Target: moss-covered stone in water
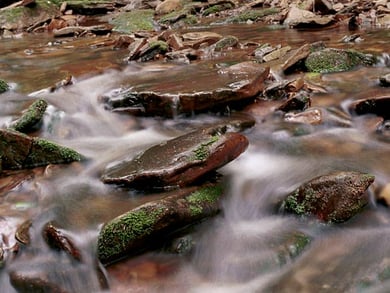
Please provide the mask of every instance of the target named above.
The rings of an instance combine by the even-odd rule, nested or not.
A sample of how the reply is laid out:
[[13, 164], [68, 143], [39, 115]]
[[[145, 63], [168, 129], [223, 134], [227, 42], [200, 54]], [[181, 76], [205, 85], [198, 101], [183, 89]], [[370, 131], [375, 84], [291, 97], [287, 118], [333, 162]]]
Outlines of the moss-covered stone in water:
[[0, 80], [0, 94], [6, 92], [8, 89], [9, 91], [9, 86], [7, 82], [1, 79]]
[[215, 186], [211, 186], [205, 187], [192, 193], [191, 195], [187, 197], [187, 201], [190, 205], [189, 208], [192, 215], [194, 216], [202, 214], [203, 210], [202, 206], [205, 202], [211, 204], [217, 201], [222, 194], [223, 190], [223, 188], [220, 184]]
[[236, 37], [232, 36], [227, 36], [223, 38], [216, 43], [215, 44], [215, 51], [220, 51], [227, 48], [236, 46], [238, 44], [238, 40]]
[[48, 105], [46, 101], [42, 99], [37, 99], [28, 109], [10, 128], [17, 131], [24, 132], [29, 130], [42, 120], [44, 114]]
[[161, 52], [167, 52], [169, 47], [167, 43], [163, 41], [154, 41], [149, 44], [149, 49], [154, 50], [152, 49], [156, 49], [160, 51]]
[[217, 13], [221, 11], [228, 10], [233, 8], [233, 4], [231, 3], [225, 3], [221, 4], [213, 5], [205, 9], [202, 14], [204, 16], [208, 16], [208, 15]]
[[289, 259], [293, 259], [299, 256], [304, 250], [311, 241], [311, 238], [302, 232], [298, 231], [286, 236], [288, 237], [283, 241], [282, 246], [278, 249], [277, 258], [279, 265], [283, 265], [287, 263]]
[[128, 250], [128, 243], [153, 233], [153, 226], [160, 215], [164, 211], [163, 207], [151, 211], [146, 207], [141, 207], [141, 208], [133, 210], [123, 215], [116, 218], [105, 225], [99, 235], [98, 244], [98, 255], [99, 259], [106, 260], [111, 259], [111, 257], [121, 255]]
[[154, 10], [149, 9], [147, 10], [134, 10], [130, 12], [124, 12], [113, 18], [110, 22], [114, 26], [113, 30], [118, 32], [130, 34], [139, 31], [153, 31], [154, 29], [153, 22]]
[[321, 50], [312, 53], [307, 57], [305, 61], [305, 65], [310, 72], [325, 73], [339, 72], [346, 71], [353, 69], [356, 65], [371, 65], [375, 63], [375, 57], [352, 50], [344, 50], [329, 48]]
[[25, 167], [32, 167], [45, 165], [50, 164], [57, 164], [68, 163], [76, 161], [80, 161], [84, 159], [82, 155], [75, 151], [69, 148], [62, 146], [50, 141], [40, 138], [36, 138], [33, 142], [30, 153], [26, 159], [24, 163]]
[[228, 23], [244, 23], [248, 21], [257, 21], [262, 18], [266, 16], [275, 14], [279, 12], [279, 9], [275, 8], [264, 8], [266, 9], [257, 10], [253, 10], [245, 11], [239, 15], [228, 19], [227, 20]]

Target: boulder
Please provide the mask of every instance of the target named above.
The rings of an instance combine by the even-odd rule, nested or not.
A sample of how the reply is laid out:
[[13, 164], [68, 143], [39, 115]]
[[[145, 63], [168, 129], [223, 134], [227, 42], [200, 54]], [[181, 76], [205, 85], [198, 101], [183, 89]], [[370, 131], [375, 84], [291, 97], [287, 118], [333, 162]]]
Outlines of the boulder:
[[228, 133], [222, 134], [211, 127], [210, 129], [200, 130], [181, 136], [154, 146], [141, 153], [129, 161], [120, 160], [118, 164], [106, 169], [103, 173], [101, 178], [103, 182], [107, 183], [122, 184], [140, 189], [160, 188], [178, 186], [185, 186], [192, 183], [206, 174], [226, 164], [240, 155], [248, 147], [248, 141], [246, 137], [237, 133]]
[[11, 126], [10, 125], [10, 129], [21, 132], [25, 133], [33, 129], [36, 125], [42, 121], [45, 112], [48, 105], [46, 101], [43, 99], [38, 99], [31, 104], [28, 109], [24, 112], [20, 118], [13, 122]]
[[84, 158], [80, 154], [73, 150], [44, 139], [28, 136], [16, 131], [0, 129], [0, 170], [21, 169], [30, 168], [52, 164], [56, 164], [69, 163], [75, 161], [80, 161]]
[[322, 221], [337, 223], [346, 221], [358, 213], [368, 202], [368, 198], [365, 192], [375, 178], [373, 175], [358, 172], [344, 171], [340, 171], [317, 177], [303, 184], [287, 196], [282, 205], [287, 212], [291, 212], [300, 215], [313, 216]]
[[219, 200], [223, 194], [223, 188], [218, 185], [208, 185], [178, 190], [174, 195], [170, 195], [161, 199], [144, 204], [126, 213], [121, 215], [105, 224], [101, 230], [98, 237], [97, 252], [99, 260], [104, 264], [108, 264], [119, 260], [127, 256], [132, 256], [146, 250], [162, 244], [172, 233], [189, 225], [216, 214], [219, 212]]
[[[270, 67], [264, 67], [254, 64], [249, 70], [247, 75], [241, 72], [230, 79], [225, 77], [220, 79], [225, 80], [229, 79], [229, 83], [219, 88], [214, 87], [210, 90], [205, 90], [182, 92], [170, 91], [165, 87], [164, 92], [154, 91], [138, 91], [134, 88], [125, 89], [113, 92], [108, 95], [103, 96], [101, 100], [107, 105], [109, 109], [126, 109], [128, 112], [133, 110], [134, 114], [152, 115], [156, 115], [168, 117], [183, 113], [189, 113], [213, 110], [220, 110], [229, 105], [243, 103], [248, 100], [257, 96], [264, 88], [264, 81], [268, 78]], [[237, 81], [237, 76], [243, 77]], [[229, 68], [224, 71], [229, 72]]]
[[304, 28], [323, 27], [328, 26], [334, 23], [334, 19], [335, 19], [333, 15], [321, 16], [315, 14], [307, 10], [299, 9], [298, 7], [294, 6], [290, 8], [290, 9], [284, 21], [284, 24], [290, 27], [295, 28]]
[[331, 48], [326, 48], [311, 53], [305, 60], [305, 65], [308, 71], [313, 72], [322, 73], [341, 72], [350, 70], [359, 65], [372, 65], [376, 62], [376, 58], [370, 54], [366, 54], [353, 50], [346, 50]]

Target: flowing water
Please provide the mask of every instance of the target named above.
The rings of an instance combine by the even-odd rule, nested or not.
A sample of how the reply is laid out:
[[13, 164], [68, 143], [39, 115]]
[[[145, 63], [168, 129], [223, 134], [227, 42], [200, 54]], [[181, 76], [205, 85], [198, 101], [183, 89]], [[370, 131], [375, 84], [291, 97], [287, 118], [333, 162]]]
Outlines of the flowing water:
[[[390, 182], [390, 147], [388, 137], [376, 134], [369, 125], [375, 117], [353, 117], [350, 128], [325, 125], [309, 129], [307, 135], [293, 136], [292, 126], [277, 119], [258, 119], [256, 126], [244, 133], [250, 140], [249, 149], [236, 160], [221, 169], [227, 188], [222, 214], [196, 227], [192, 235], [195, 244], [193, 254], [184, 256], [161, 252], [152, 252], [114, 264], [105, 270], [112, 292], [388, 292], [390, 288], [389, 278], [390, 258], [390, 211], [375, 202], [374, 192]], [[172, 87], [177, 91], [192, 89], [209, 89], [216, 86], [215, 73], [221, 66], [248, 59], [246, 52], [234, 50], [216, 58], [202, 60], [189, 66], [152, 62], [144, 64], [125, 64], [126, 50], [115, 50], [103, 45], [107, 38], [57, 41], [50, 36], [0, 40], [0, 77], [12, 83], [12, 90], [1, 95], [0, 124], [4, 127], [36, 97], [44, 97], [50, 104], [41, 130], [34, 134], [73, 148], [90, 159], [86, 164], [74, 163], [68, 166], [51, 166], [9, 173], [1, 178], [0, 221], [5, 247], [12, 247], [15, 243], [13, 236], [16, 227], [26, 220], [32, 219], [31, 245], [0, 269], [0, 292], [15, 292], [9, 281], [9, 275], [21, 273], [33, 277], [42, 275], [71, 292], [99, 292], [100, 288], [94, 258], [97, 233], [101, 224], [124, 212], [145, 202], [159, 198], [162, 194], [144, 194], [103, 184], [99, 179], [101, 171], [109, 164], [124, 156], [130, 157], [151, 145], [177, 136], [216, 120], [216, 116], [208, 114], [170, 119], [152, 118], [135, 118], [130, 115], [109, 112], [98, 102], [101, 95], [129, 84], [138, 88], [161, 90]], [[390, 94], [389, 89], [378, 87], [378, 77], [390, 71], [386, 64], [386, 53], [390, 52], [390, 30], [371, 30], [364, 32], [364, 42], [349, 45], [338, 42], [348, 32], [339, 27], [323, 31], [301, 31], [272, 27], [236, 25], [211, 27], [215, 32], [239, 36], [241, 42], [252, 41], [298, 47], [306, 42], [325, 41], [329, 47], [350, 47], [382, 55], [382, 63], [370, 68], [359, 68], [350, 72], [324, 75], [317, 82], [328, 92], [312, 96], [312, 106], [345, 108], [351, 100]], [[375, 187], [370, 190], [371, 201], [368, 209], [344, 224], [332, 226], [281, 214], [276, 208], [281, 198], [303, 182], [333, 170], [358, 170], [376, 175]], [[83, 263], [71, 262], [68, 256], [49, 249], [41, 237], [42, 226], [50, 220], [59, 223], [82, 251]], [[289, 241], [291, 236], [304, 234], [311, 240], [301, 256]], [[51, 92], [46, 90], [70, 74], [74, 77], [74, 85]]]

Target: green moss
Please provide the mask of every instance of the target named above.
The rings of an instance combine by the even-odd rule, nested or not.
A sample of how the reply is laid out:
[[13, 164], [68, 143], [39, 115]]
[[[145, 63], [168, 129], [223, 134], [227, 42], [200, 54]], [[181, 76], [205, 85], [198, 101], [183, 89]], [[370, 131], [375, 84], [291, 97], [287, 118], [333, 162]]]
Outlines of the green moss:
[[182, 20], [184, 24], [189, 25], [193, 25], [197, 24], [198, 20], [196, 16], [191, 14], [187, 15], [186, 16], [183, 20]]
[[300, 255], [306, 247], [311, 242], [311, 238], [309, 237], [305, 234], [301, 232], [298, 232], [293, 234], [289, 240], [290, 244], [288, 244], [288, 248], [289, 254], [291, 258], [294, 258]]
[[17, 120], [15, 124], [10, 127], [10, 128], [15, 130], [18, 131], [23, 132], [28, 130], [41, 121], [48, 105], [46, 101], [42, 99], [39, 99], [34, 102], [22, 116], [19, 120]]
[[109, 259], [114, 256], [120, 255], [124, 253], [128, 250], [129, 243], [133, 241], [144, 237], [151, 234], [153, 232], [153, 228], [160, 216], [164, 211], [163, 207], [151, 210], [147, 207], [141, 207], [116, 218], [104, 226], [99, 235], [98, 244], [98, 252], [99, 258], [104, 260]]
[[276, 8], [264, 8], [266, 9], [256, 10], [251, 10], [245, 11], [239, 15], [228, 19], [227, 20], [228, 23], [244, 23], [248, 21], [257, 21], [262, 18], [269, 15], [277, 14], [280, 10]]
[[161, 52], [167, 52], [169, 48], [168, 44], [166, 42], [162, 41], [154, 41], [150, 43], [149, 46], [150, 49], [157, 49]]
[[222, 186], [221, 185], [218, 185], [214, 186], [208, 186], [194, 192], [189, 196], [187, 197], [187, 201], [190, 205], [189, 207], [191, 215], [196, 216], [202, 214], [203, 210], [203, 206], [206, 204], [211, 204], [216, 202], [222, 194], [223, 190]]
[[358, 65], [371, 65], [375, 63], [375, 59], [373, 56], [364, 54], [353, 50], [344, 50], [328, 48], [313, 53], [308, 56], [305, 62], [305, 65], [310, 72], [325, 73], [338, 72], [347, 71], [352, 69]]
[[135, 10], [128, 12], [124, 12], [113, 18], [110, 22], [114, 26], [113, 30], [118, 32], [130, 34], [139, 31], [153, 31], [154, 29], [153, 22], [154, 10], [149, 9], [147, 10]]
[[15, 19], [17, 19], [23, 16], [25, 9], [22, 7], [15, 7], [13, 8], [4, 10], [0, 12], [0, 23], [2, 23], [6, 22], [11, 23], [15, 21]]
[[306, 210], [304, 203], [298, 201], [299, 191], [300, 190], [296, 190], [295, 192], [287, 196], [287, 197], [284, 201], [284, 203], [286, 210], [291, 211], [297, 214], [298, 215], [304, 215], [307, 213]]
[[208, 15], [217, 13], [221, 11], [228, 10], [233, 8], [233, 4], [229, 3], [225, 3], [221, 4], [213, 5], [205, 9], [202, 13], [203, 16], [208, 16]]
[[27, 159], [27, 163], [35, 164], [64, 163], [76, 161], [81, 161], [83, 158], [79, 153], [69, 148], [62, 146], [50, 141], [40, 138], [34, 139], [32, 150]]
[[0, 80], [0, 94], [5, 92], [9, 90], [9, 86], [7, 82], [1, 79]]
[[215, 51], [220, 51], [227, 48], [236, 46], [238, 43], [238, 39], [234, 36], [227, 36], [219, 40], [215, 45]]
[[181, 10], [171, 12], [160, 18], [159, 23], [164, 24], [172, 24], [177, 22], [180, 20], [184, 20], [189, 17], [191, 16], [192, 8], [190, 7], [186, 7]]
[[219, 136], [217, 135], [213, 135], [210, 139], [210, 140], [204, 143], [203, 143], [194, 150], [193, 149], [193, 153], [192, 160], [197, 160], [201, 161], [207, 159], [207, 158], [209, 154], [209, 146], [218, 141], [219, 140]]

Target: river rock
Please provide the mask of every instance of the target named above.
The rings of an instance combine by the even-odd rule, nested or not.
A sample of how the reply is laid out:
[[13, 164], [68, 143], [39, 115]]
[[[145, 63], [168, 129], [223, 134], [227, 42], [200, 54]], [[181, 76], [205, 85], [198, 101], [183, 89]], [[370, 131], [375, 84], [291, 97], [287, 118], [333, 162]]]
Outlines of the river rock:
[[138, 91], [132, 88], [116, 91], [102, 97], [101, 100], [106, 104], [109, 109], [125, 109], [129, 111], [134, 110], [134, 114], [155, 115], [170, 117], [183, 113], [189, 113], [223, 109], [226, 106], [241, 102], [243, 103], [256, 96], [264, 89], [264, 81], [268, 78], [270, 67], [262, 67], [256, 64], [256, 71], [250, 71], [245, 77], [243, 71], [241, 80], [232, 77], [232, 82], [223, 87], [212, 90], [208, 90], [191, 92], [168, 92], [162, 93], [151, 91]]
[[366, 190], [375, 179], [373, 175], [357, 172], [334, 172], [329, 174], [317, 177], [303, 184], [285, 198], [283, 205], [285, 210], [300, 215], [309, 215], [317, 218], [322, 221], [335, 223], [347, 221], [361, 210], [368, 202], [368, 198], [365, 193]]
[[325, 49], [325, 44], [322, 42], [314, 42], [316, 43], [309, 44], [305, 44], [293, 52], [284, 63], [282, 66], [282, 70], [286, 73], [293, 71], [294, 71], [295, 68], [300, 66], [303, 60], [304, 60], [309, 56], [311, 52], [321, 49]]
[[284, 21], [284, 24], [290, 27], [295, 28], [303, 28], [324, 27], [330, 25], [334, 23], [334, 16], [332, 15], [320, 16], [313, 13], [307, 10], [300, 9], [296, 6], [292, 6], [289, 11]]
[[5, 92], [9, 90], [9, 86], [7, 82], [1, 79], [0, 80], [0, 94]]
[[8, 130], [0, 129], [0, 170], [20, 169], [29, 168], [51, 164], [55, 164], [68, 163], [82, 160], [83, 158], [80, 154], [73, 150], [44, 139], [30, 137], [19, 132]]
[[159, 188], [170, 186], [184, 186], [190, 184], [204, 175], [226, 164], [240, 155], [248, 147], [248, 141], [246, 137], [237, 133], [231, 133], [221, 134], [211, 129], [207, 129], [192, 132], [154, 146], [148, 149], [129, 161], [122, 161], [116, 165], [105, 170], [102, 176], [102, 181], [106, 183], [125, 184], [125, 185], [142, 189]]
[[352, 70], [355, 66], [362, 65], [372, 65], [376, 62], [376, 58], [369, 54], [364, 54], [360, 52], [353, 50], [346, 50], [331, 48], [325, 48], [325, 49], [313, 52], [306, 58], [305, 63], [306, 68], [311, 72], [324, 73], [338, 72]]
[[63, 251], [73, 258], [74, 260], [78, 261], [82, 261], [82, 257], [81, 252], [76, 246], [70, 237], [60, 229], [59, 229], [55, 223], [49, 222], [43, 228], [42, 233], [43, 237], [48, 245], [56, 250]]
[[155, 10], [157, 14], [162, 15], [162, 14], [166, 14], [176, 10], [179, 10], [183, 8], [183, 1], [181, 0], [164, 0], [164, 1], [157, 5]]
[[223, 193], [223, 188], [219, 185], [206, 185], [206, 186], [183, 189], [177, 191], [176, 194], [165, 197], [161, 199], [144, 204], [106, 223], [101, 230], [98, 237], [97, 251], [99, 260], [104, 264], [109, 264], [127, 256], [135, 255], [147, 249], [154, 248], [162, 243], [168, 238], [171, 233], [203, 219], [214, 215], [219, 212], [219, 200]]
[[385, 75], [384, 75], [379, 78], [380, 84], [385, 87], [390, 87], [390, 73]]
[[364, 99], [360, 99], [351, 103], [349, 106], [349, 110], [351, 113], [359, 115], [372, 114], [383, 117], [386, 121], [390, 119], [390, 111], [387, 109], [390, 109], [390, 96], [383, 96], [381, 97], [375, 97]]
[[21, 117], [11, 124], [10, 129], [11, 129], [25, 133], [26, 133], [33, 129], [36, 125], [42, 121], [45, 112], [48, 105], [46, 101], [43, 99], [39, 99], [35, 101], [34, 101], [22, 115]]

